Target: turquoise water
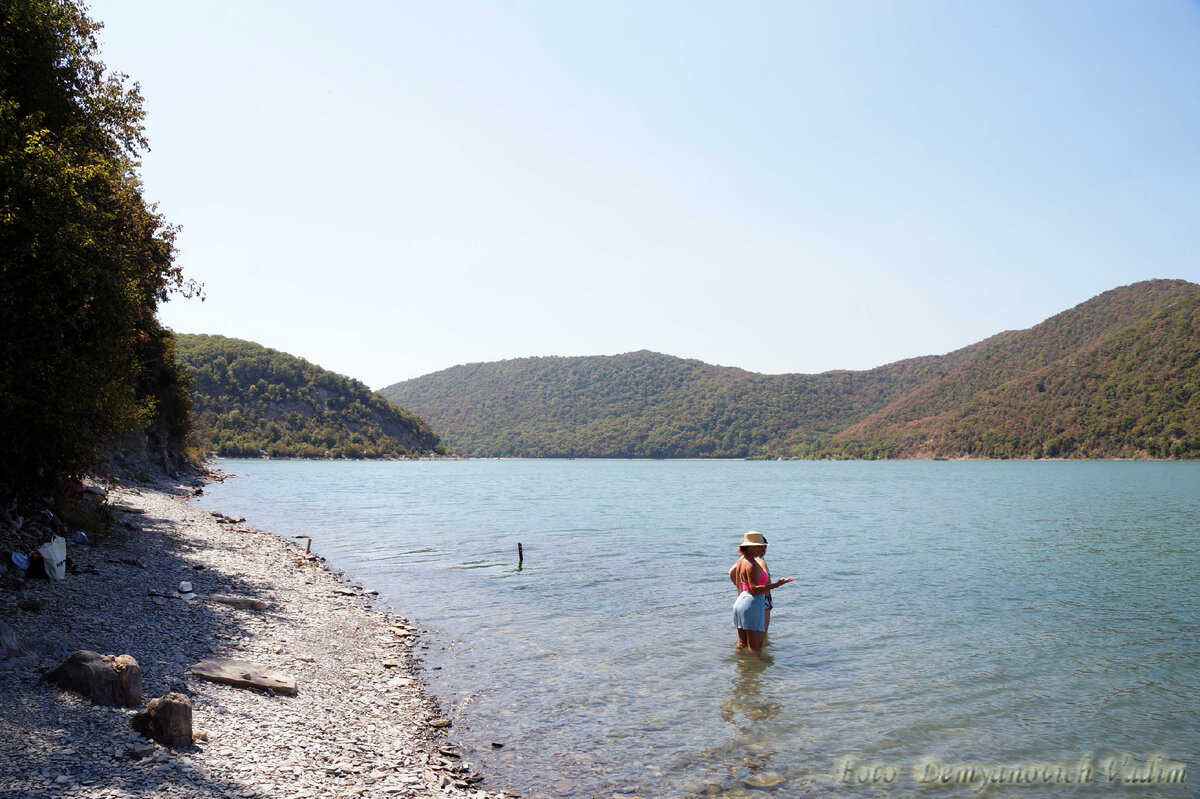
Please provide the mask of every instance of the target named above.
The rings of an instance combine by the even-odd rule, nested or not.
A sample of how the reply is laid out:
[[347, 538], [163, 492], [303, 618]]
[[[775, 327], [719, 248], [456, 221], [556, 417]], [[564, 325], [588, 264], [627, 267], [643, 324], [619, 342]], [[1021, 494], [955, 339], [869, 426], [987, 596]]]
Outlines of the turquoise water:
[[[834, 796], [1195, 796], [1200, 777], [1200, 587], [1200, 464], [1084, 462], [792, 462], [468, 461], [352, 463], [223, 461], [238, 478], [213, 487], [200, 506], [246, 515], [252, 524], [285, 535], [310, 533], [314, 549], [353, 578], [378, 589], [394, 610], [434, 631], [423, 655], [432, 687], [455, 720], [454, 735], [487, 774], [489, 784], [547, 797]], [[730, 607], [736, 594], [725, 575], [748, 528], [767, 534], [772, 575], [797, 581], [777, 590], [769, 644], [762, 659], [735, 651]], [[517, 542], [525, 548], [523, 569], [517, 568]]]

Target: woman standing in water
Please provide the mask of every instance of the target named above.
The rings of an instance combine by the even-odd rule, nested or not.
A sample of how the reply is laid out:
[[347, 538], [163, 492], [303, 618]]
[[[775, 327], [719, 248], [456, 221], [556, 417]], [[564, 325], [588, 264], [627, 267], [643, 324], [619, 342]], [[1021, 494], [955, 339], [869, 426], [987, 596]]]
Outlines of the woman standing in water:
[[738, 636], [737, 648], [748, 648], [755, 653], [761, 652], [767, 625], [767, 596], [771, 590], [793, 581], [790, 577], [771, 583], [763, 560], [768, 542], [760, 532], [750, 531], [745, 534], [738, 548], [741, 556], [729, 571], [729, 576], [739, 592], [734, 604], [734, 618]]

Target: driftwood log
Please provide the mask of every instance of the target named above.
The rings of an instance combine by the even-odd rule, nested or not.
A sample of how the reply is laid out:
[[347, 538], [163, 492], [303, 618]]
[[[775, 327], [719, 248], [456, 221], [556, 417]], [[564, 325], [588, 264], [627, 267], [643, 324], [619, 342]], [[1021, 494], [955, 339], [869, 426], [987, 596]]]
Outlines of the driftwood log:
[[202, 679], [243, 688], [250, 688], [263, 691], [270, 690], [277, 694], [292, 695], [296, 693], [296, 684], [294, 678], [274, 670], [268, 666], [245, 661], [226, 659], [208, 659], [195, 664], [188, 670], [194, 675]]
[[190, 746], [192, 742], [192, 708], [190, 700], [184, 695], [177, 693], [169, 693], [164, 696], [150, 700], [146, 707], [135, 715], [130, 723], [133, 728], [144, 736], [170, 747], [179, 747]]
[[89, 698], [96, 704], [118, 706], [131, 706], [140, 705], [142, 701], [142, 681], [141, 670], [135, 659], [128, 655], [104, 655], [88, 650], [81, 650], [74, 653], [56, 668], [46, 674], [41, 678], [66, 690], [70, 690]]
[[233, 607], [254, 610], [265, 610], [269, 604], [264, 600], [249, 597], [245, 597], [226, 595], [215, 594], [202, 597], [205, 600]]

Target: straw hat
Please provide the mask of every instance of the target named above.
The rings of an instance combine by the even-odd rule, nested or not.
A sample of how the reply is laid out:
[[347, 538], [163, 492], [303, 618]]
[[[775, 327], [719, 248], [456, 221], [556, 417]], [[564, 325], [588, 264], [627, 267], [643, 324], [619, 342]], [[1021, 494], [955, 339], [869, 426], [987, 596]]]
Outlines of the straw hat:
[[750, 531], [744, 534], [743, 540], [738, 548], [753, 546], [761, 546], [765, 547], [768, 543], [765, 537], [762, 533], [755, 531]]

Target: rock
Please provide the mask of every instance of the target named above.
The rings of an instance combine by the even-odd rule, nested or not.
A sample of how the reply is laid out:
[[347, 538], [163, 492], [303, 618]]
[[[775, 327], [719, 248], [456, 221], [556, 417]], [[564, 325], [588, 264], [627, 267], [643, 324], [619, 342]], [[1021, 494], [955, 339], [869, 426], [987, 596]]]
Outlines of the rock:
[[15, 631], [6, 623], [0, 619], [0, 660], [8, 658], [22, 658], [29, 654], [28, 650], [21, 644], [17, 638]]
[[193, 739], [192, 722], [192, 707], [189, 698], [179, 693], [169, 693], [163, 697], [152, 699], [144, 709], [135, 714], [131, 722], [132, 727], [145, 736], [170, 747], [181, 747], [190, 745]]
[[155, 750], [155, 745], [148, 742], [146, 743], [133, 743], [128, 746], [126, 751], [132, 759], [142, 759], [151, 756]]
[[249, 597], [241, 597], [235, 596], [214, 594], [205, 596], [202, 598], [208, 601], [224, 604], [232, 607], [255, 610], [264, 610], [269, 606], [266, 601]]
[[193, 742], [202, 741], [208, 741], [209, 737], [206, 731], [202, 730], [194, 730], [192, 733], [192, 738]]
[[437, 718], [429, 721], [429, 726], [436, 728], [444, 728], [452, 726], [452, 721], [447, 718]]
[[141, 670], [135, 659], [128, 655], [113, 656], [100, 654], [89, 650], [79, 650], [41, 678], [64, 689], [73, 691], [89, 698], [96, 704], [107, 705], [140, 705], [142, 700], [142, 683]]
[[745, 781], [746, 784], [753, 787], [764, 788], [770, 788], [784, 782], [785, 778], [780, 774], [773, 772], [763, 772], [749, 776]]
[[288, 695], [294, 695], [297, 689], [294, 678], [272, 670], [269, 666], [231, 659], [209, 659], [195, 664], [188, 670], [194, 675], [203, 679], [219, 683]]

